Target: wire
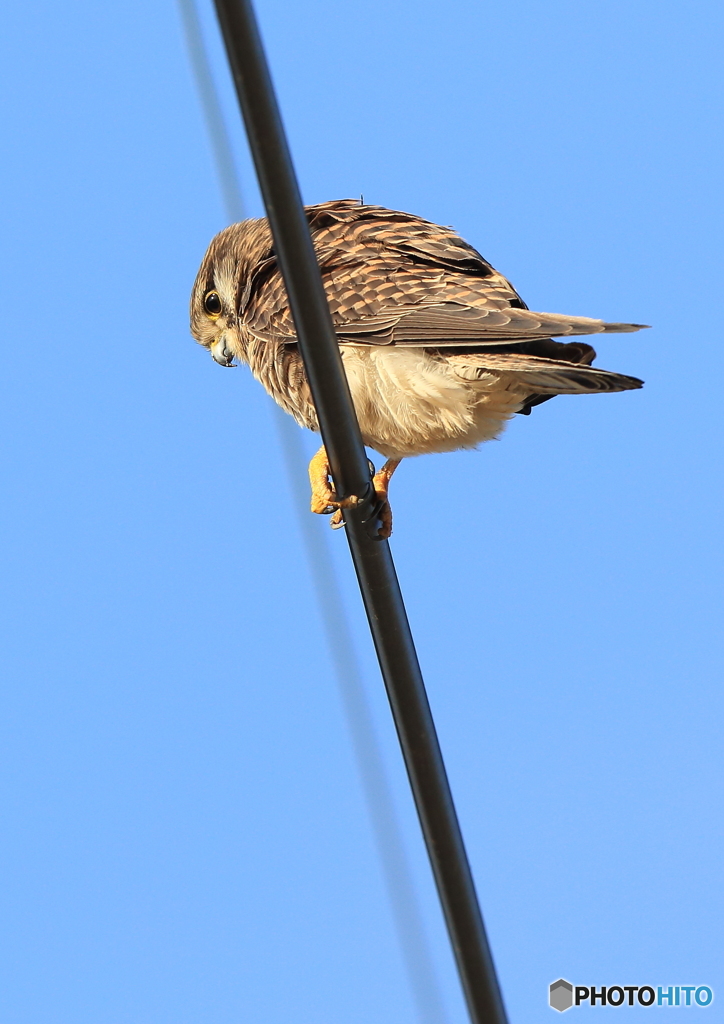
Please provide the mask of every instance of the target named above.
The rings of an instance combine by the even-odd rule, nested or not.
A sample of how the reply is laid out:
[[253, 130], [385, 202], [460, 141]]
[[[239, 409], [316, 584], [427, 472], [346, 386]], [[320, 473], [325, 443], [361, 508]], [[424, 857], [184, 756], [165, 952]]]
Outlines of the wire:
[[[444, 1024], [445, 1016], [439, 985], [404, 847], [404, 843], [363, 683], [357, 667], [350, 626], [345, 614], [341, 589], [328, 549], [307, 509], [308, 484], [304, 468], [305, 456], [299, 428], [274, 404], [274, 421], [294, 499], [294, 505], [326, 637], [355, 754], [400, 946], [419, 1019], [424, 1024]], [[199, 16], [194, 0], [178, 0], [189, 55], [216, 164], [226, 213], [230, 223], [244, 219], [244, 205], [235, 161], [205, 45]]]
[[298, 340], [336, 490], [343, 497], [358, 495], [359, 504], [345, 510], [346, 532], [421, 825], [470, 1014], [473, 1024], [504, 1024], [506, 1016], [477, 897], [399, 585], [387, 541], [378, 541], [374, 490], [299, 189], [252, 6], [249, 0], [214, 0], [258, 178], [274, 240], [276, 256], [283, 276]]

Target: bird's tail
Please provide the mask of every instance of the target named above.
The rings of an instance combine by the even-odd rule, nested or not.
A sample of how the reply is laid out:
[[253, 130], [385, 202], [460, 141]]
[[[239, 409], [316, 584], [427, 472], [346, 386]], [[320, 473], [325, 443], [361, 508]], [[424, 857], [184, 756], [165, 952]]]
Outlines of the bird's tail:
[[522, 385], [536, 395], [550, 395], [613, 392], [641, 388], [644, 383], [640, 379], [578, 363], [514, 353], [491, 353], [457, 355], [450, 358], [460, 376], [467, 378], [482, 377], [490, 371], [510, 375], [515, 385]]

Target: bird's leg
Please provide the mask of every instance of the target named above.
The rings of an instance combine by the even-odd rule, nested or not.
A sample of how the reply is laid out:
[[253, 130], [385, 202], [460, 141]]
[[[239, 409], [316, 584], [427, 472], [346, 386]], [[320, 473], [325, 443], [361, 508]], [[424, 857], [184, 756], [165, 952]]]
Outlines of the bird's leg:
[[402, 459], [388, 459], [378, 473], [374, 475], [373, 482], [377, 498], [384, 503], [380, 513], [381, 525], [377, 535], [382, 539], [387, 539], [392, 533], [392, 513], [388, 498], [389, 482]]
[[358, 505], [360, 500], [357, 496], [352, 495], [340, 500], [330, 485], [331, 471], [325, 448], [323, 445], [314, 456], [310, 462], [308, 470], [312, 490], [311, 511], [318, 514], [327, 514], [334, 509], [338, 509]]
[[[325, 448], [322, 446], [309, 463], [309, 477], [312, 490], [311, 511], [318, 514], [326, 514], [335, 509], [330, 524], [334, 529], [343, 525], [342, 508], [359, 505], [359, 498], [354, 495], [340, 501], [330, 483], [331, 472]], [[392, 515], [388, 499], [388, 491], [391, 478], [400, 463], [401, 459], [389, 459], [377, 474], [373, 475], [373, 483], [377, 500], [383, 504], [379, 515], [381, 523], [378, 535], [381, 539], [387, 539], [392, 533]], [[370, 462], [370, 469], [374, 474], [374, 468]]]

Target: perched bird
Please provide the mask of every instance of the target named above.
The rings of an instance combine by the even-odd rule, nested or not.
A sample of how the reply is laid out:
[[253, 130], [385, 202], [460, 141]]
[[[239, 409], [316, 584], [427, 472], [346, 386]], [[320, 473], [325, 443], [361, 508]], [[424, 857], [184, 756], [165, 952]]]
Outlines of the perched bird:
[[[380, 536], [390, 535], [392, 520], [387, 495], [390, 478], [403, 457], [475, 447], [498, 436], [514, 413], [528, 415], [533, 407], [557, 395], [627, 390], [642, 387], [640, 379], [592, 367], [596, 351], [583, 341], [556, 342], [551, 338], [639, 330], [641, 325], [530, 311], [511, 284], [453, 230], [402, 212], [342, 199], [305, 208], [364, 443], [388, 459], [373, 481], [383, 506]], [[319, 428], [268, 223], [264, 218], [230, 225], [213, 239], [202, 262], [191, 295], [191, 332], [222, 366], [245, 362], [276, 402], [306, 428]], [[312, 512], [333, 513], [339, 525], [341, 504], [333, 490], [324, 446], [311, 461]]]

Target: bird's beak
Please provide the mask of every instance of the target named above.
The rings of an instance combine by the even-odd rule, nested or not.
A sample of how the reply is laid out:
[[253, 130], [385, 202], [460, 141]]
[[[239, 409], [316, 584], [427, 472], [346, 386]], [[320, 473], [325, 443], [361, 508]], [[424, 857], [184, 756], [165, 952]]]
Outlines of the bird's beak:
[[210, 352], [214, 360], [220, 365], [226, 367], [231, 367], [234, 365], [233, 360], [233, 354], [226, 345], [226, 332], [223, 332], [209, 347]]

